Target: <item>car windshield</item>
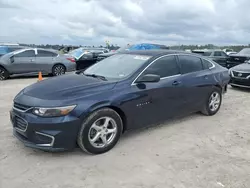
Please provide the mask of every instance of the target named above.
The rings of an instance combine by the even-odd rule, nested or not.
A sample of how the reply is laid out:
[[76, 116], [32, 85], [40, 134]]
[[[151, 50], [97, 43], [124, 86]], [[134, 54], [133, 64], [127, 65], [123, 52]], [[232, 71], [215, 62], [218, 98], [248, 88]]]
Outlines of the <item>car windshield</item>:
[[241, 50], [238, 54], [241, 55], [250, 55], [250, 48], [245, 48]]
[[85, 51], [86, 50], [82, 48], [78, 48], [78, 49], [73, 50], [70, 52], [68, 53], [77, 59], [79, 59]]
[[149, 59], [152, 57], [150, 56], [126, 54], [118, 54], [107, 58], [95, 64], [84, 71], [84, 74], [89, 75], [97, 75], [102, 76], [108, 79], [108, 78], [113, 79], [122, 79], [131, 75], [132, 74]]

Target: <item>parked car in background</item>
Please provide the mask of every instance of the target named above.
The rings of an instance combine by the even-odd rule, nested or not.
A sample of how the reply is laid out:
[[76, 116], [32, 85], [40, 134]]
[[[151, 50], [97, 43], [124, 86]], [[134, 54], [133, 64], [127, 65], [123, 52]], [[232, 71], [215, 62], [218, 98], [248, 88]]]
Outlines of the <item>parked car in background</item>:
[[18, 50], [23, 49], [28, 47], [26, 47], [17, 45], [7, 46], [8, 45], [1, 46], [0, 44], [0, 57], [8, 53]]
[[106, 152], [114, 147], [120, 138], [121, 134], [128, 130], [136, 129], [163, 122], [169, 118], [194, 112], [201, 112], [206, 115], [211, 116], [215, 114], [219, 111], [222, 100], [222, 95], [226, 90], [229, 79], [228, 70], [209, 59], [191, 53], [187, 53], [179, 51], [161, 50], [142, 50], [138, 51], [132, 51], [116, 54], [97, 63], [83, 71], [78, 71], [74, 74], [70, 74], [45, 80], [27, 87], [20, 92], [14, 99], [13, 107], [10, 113], [11, 121], [13, 125], [14, 135], [23, 142], [26, 146], [49, 151], [56, 151], [74, 149], [77, 143], [82, 150], [93, 154], [98, 154]]
[[75, 59], [70, 56], [63, 55], [59, 55], [56, 51], [52, 51], [43, 49], [31, 48], [19, 50], [6, 54], [0, 58], [0, 80], [6, 80], [10, 75], [19, 74], [36, 74], [41, 71], [44, 74], [51, 74], [55, 76], [61, 75], [68, 71], [74, 71], [76, 66]]
[[228, 55], [238, 53], [236, 52], [232, 49], [227, 48], [222, 50]]
[[219, 49], [215, 50], [193, 50], [192, 53], [201, 54], [199, 55], [205, 56], [209, 58], [214, 61], [220, 65], [229, 69], [230, 68], [239, 64], [239, 63], [232, 58], [230, 58], [232, 57], [228, 55], [222, 50]]
[[239, 52], [235, 54], [230, 54], [230, 56], [232, 60], [233, 61], [237, 63], [237, 65], [240, 64], [247, 62], [249, 59], [250, 61], [250, 48], [245, 48], [243, 49]]
[[118, 53], [122, 53], [126, 51], [133, 50], [151, 50], [155, 49], [154, 50], [164, 49], [168, 49], [170, 48], [164, 45], [157, 44], [141, 43], [143, 44], [139, 44], [127, 45], [122, 47], [115, 51], [104, 54], [100, 54], [98, 57], [97, 61], [100, 61], [106, 58]]
[[98, 55], [103, 54], [108, 51], [106, 50], [108, 49], [96, 48], [79, 48], [77, 49], [72, 51], [68, 54], [75, 58], [76, 64], [76, 70], [79, 70], [84, 69], [96, 63], [97, 61]]
[[230, 69], [229, 68], [230, 77], [231, 77], [230, 81], [230, 85], [233, 87], [237, 87], [250, 88], [250, 61], [248, 61], [246, 62], [241, 64]]

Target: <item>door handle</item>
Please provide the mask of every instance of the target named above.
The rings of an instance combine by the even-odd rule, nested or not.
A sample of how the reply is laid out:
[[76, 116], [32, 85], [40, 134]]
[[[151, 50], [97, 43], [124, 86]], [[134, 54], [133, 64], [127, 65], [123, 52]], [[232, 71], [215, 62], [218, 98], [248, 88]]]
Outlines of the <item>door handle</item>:
[[208, 79], [208, 76], [206, 75], [205, 74], [204, 79]]
[[175, 81], [171, 84], [174, 86], [176, 86], [180, 84], [182, 82], [178, 81]]
[[33, 58], [32, 60], [31, 58], [30, 62], [34, 62]]

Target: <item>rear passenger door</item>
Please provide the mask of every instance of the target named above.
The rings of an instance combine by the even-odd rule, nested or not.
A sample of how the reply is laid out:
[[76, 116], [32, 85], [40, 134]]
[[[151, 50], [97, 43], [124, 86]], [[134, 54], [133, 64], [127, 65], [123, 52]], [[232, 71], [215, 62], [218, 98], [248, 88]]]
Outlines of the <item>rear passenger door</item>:
[[210, 70], [203, 67], [203, 63], [201, 58], [194, 56], [184, 54], [186, 55], [178, 55], [178, 58], [181, 69], [182, 78], [182, 82], [183, 86], [185, 89], [184, 97], [186, 109], [190, 111], [201, 109], [202, 105], [203, 105], [211, 86], [210, 86], [208, 82], [210, 74], [209, 75]]
[[37, 50], [37, 56], [36, 61], [37, 71], [40, 71], [46, 73], [50, 73], [52, 69], [54, 60], [56, 56], [58, 56], [58, 54], [56, 54], [56, 53], [44, 50]]

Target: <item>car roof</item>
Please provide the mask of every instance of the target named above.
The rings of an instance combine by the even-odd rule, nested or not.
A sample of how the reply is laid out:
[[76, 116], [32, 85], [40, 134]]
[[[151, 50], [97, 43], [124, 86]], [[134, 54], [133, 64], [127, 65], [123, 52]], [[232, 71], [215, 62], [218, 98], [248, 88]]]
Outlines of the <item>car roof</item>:
[[134, 51], [130, 51], [120, 52], [120, 54], [125, 54], [140, 55], [155, 56], [163, 55], [178, 54], [189, 54], [189, 55], [191, 54], [192, 56], [192, 53], [183, 51], [173, 50], [132, 50]]

